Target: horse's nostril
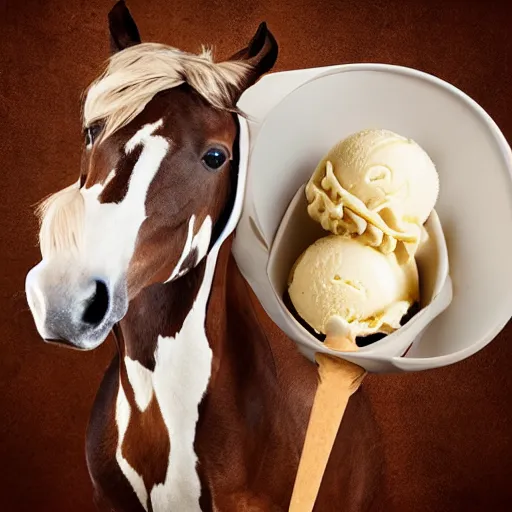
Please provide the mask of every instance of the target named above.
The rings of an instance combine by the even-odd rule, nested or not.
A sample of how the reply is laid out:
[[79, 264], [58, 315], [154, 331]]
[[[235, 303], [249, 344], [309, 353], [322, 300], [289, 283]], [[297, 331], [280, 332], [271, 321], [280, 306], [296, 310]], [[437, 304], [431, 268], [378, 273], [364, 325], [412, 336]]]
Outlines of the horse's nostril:
[[104, 318], [108, 310], [109, 302], [109, 298], [108, 289], [105, 283], [103, 281], [95, 280], [96, 288], [95, 293], [89, 300], [82, 318], [83, 322], [95, 326], [100, 324]]

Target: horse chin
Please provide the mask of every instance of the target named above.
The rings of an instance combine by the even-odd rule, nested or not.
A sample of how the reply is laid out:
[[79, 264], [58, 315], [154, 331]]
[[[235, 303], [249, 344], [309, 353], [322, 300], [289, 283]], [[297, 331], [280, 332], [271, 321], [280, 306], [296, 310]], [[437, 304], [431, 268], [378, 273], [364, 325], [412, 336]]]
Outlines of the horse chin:
[[86, 342], [74, 340], [73, 341], [61, 339], [43, 339], [46, 343], [69, 349], [75, 350], [83, 352], [90, 351], [100, 346], [105, 340], [107, 336], [106, 336], [97, 340], [87, 340]]

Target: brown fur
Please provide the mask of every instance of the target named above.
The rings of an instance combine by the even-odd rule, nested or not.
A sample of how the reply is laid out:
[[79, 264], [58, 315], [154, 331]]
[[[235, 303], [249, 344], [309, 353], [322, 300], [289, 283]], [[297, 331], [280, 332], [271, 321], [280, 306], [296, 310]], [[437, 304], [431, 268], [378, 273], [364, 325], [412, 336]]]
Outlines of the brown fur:
[[160, 484], [165, 481], [169, 453], [171, 449], [170, 441], [160, 410], [159, 405], [154, 394], [145, 412], [140, 412], [137, 407], [132, 407], [130, 421], [123, 441], [122, 452], [129, 464], [142, 476], [147, 489], [152, 489], [154, 485]]
[[[262, 503], [260, 510], [287, 510], [317, 381], [316, 368], [301, 355], [294, 344], [283, 335], [270, 334], [258, 319], [258, 302], [239, 272], [230, 253], [230, 244], [226, 243], [219, 260], [208, 320], [209, 334], [214, 341], [215, 366], [197, 434], [198, 453], [204, 456], [204, 463], [212, 488], [212, 493], [218, 500], [218, 511], [244, 510], [239, 501]], [[343, 421], [329, 464], [316, 507], [317, 511], [370, 510], [377, 505], [375, 501], [382, 475], [382, 455], [378, 432], [366, 394], [362, 390], [352, 398]]]

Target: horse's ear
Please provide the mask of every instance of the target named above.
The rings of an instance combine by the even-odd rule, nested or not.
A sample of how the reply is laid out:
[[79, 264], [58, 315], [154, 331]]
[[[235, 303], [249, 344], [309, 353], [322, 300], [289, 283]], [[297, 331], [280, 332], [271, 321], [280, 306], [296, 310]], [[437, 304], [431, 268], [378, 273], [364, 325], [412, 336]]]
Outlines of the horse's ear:
[[244, 85], [248, 87], [254, 84], [259, 78], [273, 67], [277, 59], [278, 53], [278, 45], [272, 33], [269, 31], [265, 22], [259, 25], [256, 33], [249, 43], [247, 47], [234, 54], [229, 60], [241, 60], [251, 64], [252, 70], [247, 78]]
[[110, 34], [111, 53], [113, 54], [135, 45], [141, 43], [141, 40], [137, 26], [128, 9], [125, 4], [124, 0], [119, 0], [114, 6], [109, 13], [108, 17]]

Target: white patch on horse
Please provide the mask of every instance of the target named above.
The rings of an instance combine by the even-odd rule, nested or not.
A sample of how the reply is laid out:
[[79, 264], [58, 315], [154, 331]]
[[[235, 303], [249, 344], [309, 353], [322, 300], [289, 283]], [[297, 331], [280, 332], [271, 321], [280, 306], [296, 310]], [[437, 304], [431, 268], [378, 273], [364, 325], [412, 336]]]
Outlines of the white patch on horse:
[[143, 479], [127, 461], [122, 454], [122, 446], [125, 434], [129, 423], [131, 412], [130, 407], [121, 383], [119, 383], [119, 388], [116, 403], [115, 417], [118, 430], [118, 443], [116, 451], [116, 459], [121, 470], [127, 479], [145, 510], [148, 510], [147, 502], [148, 494]]
[[131, 359], [130, 357], [126, 356], [124, 360], [130, 384], [134, 392], [134, 396], [138, 409], [142, 412], [144, 412], [148, 406], [153, 396], [152, 372], [137, 361]]
[[194, 237], [192, 245], [192, 250], [197, 249], [197, 263], [203, 259], [206, 255], [208, 250], [211, 239], [212, 231], [212, 218], [208, 215], [204, 220], [198, 232]]
[[[171, 442], [171, 446], [165, 483], [156, 485], [149, 493], [154, 512], [166, 512], [170, 510], [193, 512], [200, 511], [199, 501], [201, 490], [201, 484], [196, 470], [197, 458], [194, 448], [196, 429], [199, 414], [198, 407], [206, 391], [211, 373], [212, 352], [206, 334], [205, 324], [206, 318], [206, 308], [211, 289], [217, 258], [218, 248], [208, 254], [204, 278], [195, 301], [184, 322], [181, 331], [174, 337], [159, 337], [155, 358], [157, 364], [153, 373], [153, 387]], [[204, 250], [205, 243], [202, 235], [196, 242]]]
[[212, 229], [212, 220], [210, 216], [206, 216], [197, 233], [193, 236], [193, 230], [196, 218], [193, 214], [189, 220], [187, 236], [183, 250], [177, 263], [166, 283], [182, 276], [190, 269], [186, 268], [182, 268], [183, 263], [193, 250], [197, 250], [196, 264], [198, 263], [206, 256], [211, 239]]
[[195, 219], [195, 215], [193, 215], [189, 220], [187, 235], [184, 248], [176, 265], [169, 278], [165, 283], [167, 283], [178, 277], [180, 273], [180, 269], [183, 263], [190, 252], [192, 248], [192, 244], [194, 236], [193, 231]]
[[104, 183], [103, 182], [103, 187], [106, 187], [115, 176], [116, 174], [116, 170], [114, 167], [109, 173]]
[[146, 200], [147, 192], [169, 149], [169, 143], [164, 137], [152, 134], [164, 124], [162, 118], [154, 123], [145, 125], [135, 133], [125, 146], [126, 155], [139, 145], [144, 146], [131, 174], [127, 192], [121, 203], [100, 203], [99, 197], [105, 186], [100, 184], [81, 190], [85, 204], [85, 247], [84, 262], [89, 268], [91, 275], [105, 276], [113, 285], [126, 272], [134, 251], [139, 230], [146, 217]]

